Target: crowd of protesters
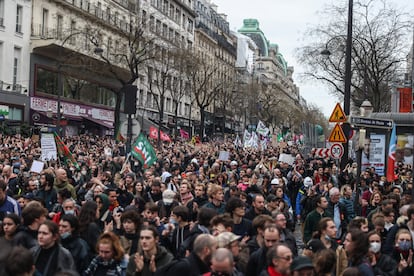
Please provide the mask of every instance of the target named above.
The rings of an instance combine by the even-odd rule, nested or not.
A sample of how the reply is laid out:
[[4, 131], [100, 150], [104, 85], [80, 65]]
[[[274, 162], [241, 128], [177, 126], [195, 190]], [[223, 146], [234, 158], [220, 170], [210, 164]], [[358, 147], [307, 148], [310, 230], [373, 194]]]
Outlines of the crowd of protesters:
[[[41, 158], [41, 149], [39, 139], [26, 139], [16, 136], [1, 136], [0, 141], [0, 210], [0, 275], [221, 275], [225, 276], [290, 275], [413, 275], [414, 207], [411, 203], [412, 169], [410, 164], [398, 163], [395, 169], [395, 181], [389, 182], [372, 168], [365, 169], [358, 177], [356, 163], [351, 161], [342, 171], [333, 160], [316, 158], [313, 151], [304, 156], [295, 145], [282, 148], [269, 146], [265, 151], [239, 148], [230, 141], [210, 142], [192, 144], [184, 141], [161, 145], [157, 152], [157, 163], [149, 168], [143, 168], [139, 162], [129, 157], [122, 142], [91, 136], [67, 137], [63, 139], [78, 164], [56, 160], [48, 161], [40, 173], [31, 172], [32, 162]], [[292, 164], [277, 161], [283, 152], [295, 158]], [[228, 160], [219, 160], [220, 150], [230, 153]]]

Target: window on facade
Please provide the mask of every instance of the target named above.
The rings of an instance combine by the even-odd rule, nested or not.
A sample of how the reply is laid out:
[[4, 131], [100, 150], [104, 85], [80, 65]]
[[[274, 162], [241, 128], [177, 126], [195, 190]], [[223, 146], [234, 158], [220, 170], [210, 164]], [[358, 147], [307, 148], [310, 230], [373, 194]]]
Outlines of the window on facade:
[[146, 107], [151, 108], [152, 108], [152, 99], [153, 101], [152, 93], [148, 92], [147, 91], [146, 102]]
[[19, 5], [17, 5], [16, 14], [16, 27], [15, 31], [18, 33], [22, 33], [22, 29], [23, 13], [23, 7]]
[[193, 21], [190, 19], [188, 19], [188, 30], [187, 28], [188, 32], [192, 33], [193, 31]]
[[186, 103], [184, 107], [184, 116], [189, 116], [190, 113], [189, 108], [190, 110], [190, 105]]
[[20, 77], [21, 57], [21, 49], [16, 47], [14, 49], [13, 69], [13, 86], [14, 90], [20, 90], [17, 86], [18, 81]]
[[155, 20], [154, 16], [150, 16], [149, 25], [150, 32], [151, 31], [155, 31]]
[[173, 41], [174, 37], [174, 30], [173, 29], [169, 29], [169, 33], [168, 38], [169, 40]]
[[109, 21], [111, 20], [111, 8], [109, 7], [107, 7], [106, 12], [106, 20]]
[[140, 89], [138, 93], [138, 106], [143, 106], [144, 104], [144, 90], [142, 89]]
[[48, 25], [49, 11], [47, 9], [43, 9], [42, 12], [42, 19], [41, 34], [42, 36], [47, 38], [48, 36]]
[[110, 54], [112, 50], [112, 41], [111, 37], [108, 37], [107, 44], [107, 48], [106, 53], [108, 59], [110, 56]]
[[167, 38], [168, 32], [168, 30], [167, 32], [168, 28], [166, 24], [163, 24], [162, 31], [162, 36], [166, 38]]
[[102, 13], [103, 15], [102, 8], [102, 4], [103, 3], [99, 2], [97, 4], [96, 12], [95, 10], [95, 15], [100, 18], [102, 18]]
[[179, 25], [180, 23], [180, 16], [181, 12], [180, 14], [180, 9], [176, 8], [175, 15], [175, 20]]
[[142, 10], [142, 23], [143, 27], [146, 27], [147, 25], [147, 12], [144, 10]]
[[186, 28], [187, 21], [186, 20], [186, 16], [183, 12], [182, 17], [182, 27], [185, 28]]
[[171, 108], [172, 106], [171, 105], [172, 101], [171, 98], [167, 98], [166, 101], [166, 110], [167, 112], [171, 112], [172, 108]]
[[56, 25], [57, 37], [58, 39], [62, 39], [63, 33], [63, 16], [61, 15], [57, 15], [57, 21]]
[[175, 8], [173, 4], [170, 4], [169, 13], [169, 17], [172, 19], [174, 19], [174, 14]]
[[[107, 88], [103, 87], [98, 84], [65, 75], [62, 78], [63, 86], [62, 97], [72, 99], [83, 103], [87, 103], [97, 105], [103, 105], [109, 107], [115, 107], [116, 96], [112, 91]], [[57, 84], [57, 79], [58, 75], [57, 72], [52, 71], [42, 68], [36, 68], [35, 93], [39, 93], [57, 96], [58, 87]]]
[[23, 119], [23, 108], [16, 107], [10, 106], [9, 107], [9, 112], [7, 116], [8, 118], [8, 120], [22, 121]]
[[[76, 22], [75, 20], [71, 20], [70, 29], [70, 34], [72, 34], [76, 32]], [[68, 42], [71, 44], [75, 44], [75, 35], [73, 35], [69, 40]]]
[[0, 27], [4, 27], [4, 16], [5, 12], [4, 10], [5, 4], [5, 0], [0, 0]]
[[161, 30], [161, 21], [157, 20], [156, 23], [156, 33], [159, 34], [160, 34]]

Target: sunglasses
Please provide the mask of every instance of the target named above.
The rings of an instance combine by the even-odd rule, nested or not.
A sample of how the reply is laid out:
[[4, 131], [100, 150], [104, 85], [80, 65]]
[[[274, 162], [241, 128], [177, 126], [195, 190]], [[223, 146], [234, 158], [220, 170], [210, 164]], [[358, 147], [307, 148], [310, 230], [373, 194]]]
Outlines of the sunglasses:
[[286, 256], [282, 257], [284, 256], [276, 256], [276, 258], [282, 259], [286, 261], [290, 261], [294, 258], [290, 255]]

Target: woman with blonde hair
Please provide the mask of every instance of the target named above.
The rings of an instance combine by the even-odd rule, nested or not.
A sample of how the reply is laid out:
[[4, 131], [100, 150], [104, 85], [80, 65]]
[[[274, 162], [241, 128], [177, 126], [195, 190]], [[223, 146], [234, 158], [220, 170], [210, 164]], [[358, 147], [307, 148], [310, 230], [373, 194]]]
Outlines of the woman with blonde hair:
[[95, 275], [110, 275], [119, 276], [123, 275], [123, 269], [121, 263], [124, 257], [124, 250], [121, 245], [120, 240], [117, 235], [111, 232], [104, 232], [99, 238], [97, 242], [96, 249], [98, 254], [91, 262], [88, 267], [83, 274], [84, 276]]

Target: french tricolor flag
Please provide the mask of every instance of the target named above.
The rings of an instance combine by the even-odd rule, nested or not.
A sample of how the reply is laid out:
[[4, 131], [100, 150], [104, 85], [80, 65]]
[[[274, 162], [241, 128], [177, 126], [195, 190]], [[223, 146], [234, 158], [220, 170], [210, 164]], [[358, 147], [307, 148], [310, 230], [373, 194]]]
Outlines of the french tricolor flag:
[[390, 140], [388, 156], [387, 165], [387, 181], [391, 183], [394, 181], [395, 173], [395, 157], [397, 144], [396, 131], [396, 125], [394, 124], [391, 135]]

